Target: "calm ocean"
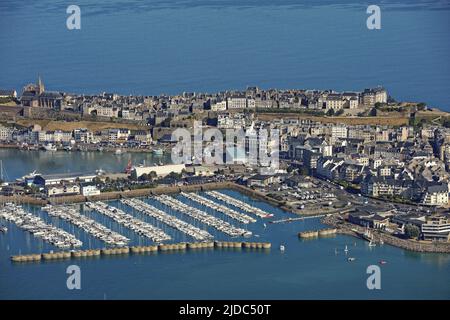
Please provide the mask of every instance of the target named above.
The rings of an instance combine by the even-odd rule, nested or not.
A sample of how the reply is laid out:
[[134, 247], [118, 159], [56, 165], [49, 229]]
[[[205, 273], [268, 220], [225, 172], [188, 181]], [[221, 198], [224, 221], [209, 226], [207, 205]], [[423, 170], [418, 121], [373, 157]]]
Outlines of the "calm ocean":
[[48, 90], [60, 90], [78, 93], [118, 92], [124, 94], [173, 94], [185, 91], [208, 92], [231, 89], [242, 89], [249, 85], [255, 85], [265, 88], [317, 88], [343, 90], [360, 90], [366, 87], [384, 85], [396, 99], [425, 102], [450, 111], [450, 44], [449, 40], [450, 2], [437, 0], [419, 1], [391, 0], [373, 2], [381, 7], [381, 30], [368, 30], [366, 24], [368, 3], [351, 0], [296, 1], [292, 0], [188, 0], [182, 1], [104, 0], [96, 1], [78, 0], [72, 3], [81, 7], [81, 30], [67, 30], [66, 23], [68, 2], [59, 0], [21, 1], [0, 0], [0, 88], [14, 88], [21, 92], [22, 87], [41, 75]]

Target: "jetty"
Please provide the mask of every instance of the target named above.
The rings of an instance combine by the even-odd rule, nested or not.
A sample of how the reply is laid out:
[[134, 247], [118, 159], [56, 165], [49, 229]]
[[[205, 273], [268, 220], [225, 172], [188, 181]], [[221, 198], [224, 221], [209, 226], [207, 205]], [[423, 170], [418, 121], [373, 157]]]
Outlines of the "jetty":
[[199, 195], [195, 193], [191, 193], [181, 192], [181, 195], [191, 200], [204, 206], [212, 209], [222, 213], [227, 216], [240, 222], [245, 224], [252, 223], [256, 222], [257, 220], [245, 214], [236, 211], [224, 205], [215, 202], [209, 199]]
[[232, 205], [249, 213], [254, 214], [262, 218], [267, 218], [273, 216], [273, 215], [266, 212], [256, 207], [250, 205], [244, 202], [224, 194], [217, 191], [207, 191], [206, 194], [212, 197]]
[[34, 236], [40, 238], [49, 243], [59, 248], [72, 248], [81, 247], [83, 243], [70, 233], [46, 223], [40, 218], [26, 211], [19, 205], [11, 203], [6, 203], [4, 207], [0, 208], [0, 218], [2, 218], [13, 223], [20, 228], [31, 233]]
[[127, 213], [115, 207], [110, 206], [103, 202], [100, 201], [96, 202], [89, 202], [85, 204], [86, 207], [108, 217], [112, 219], [119, 224], [133, 231], [139, 235], [150, 239], [154, 242], [159, 243], [163, 241], [171, 240], [171, 237], [162, 230], [148, 223], [138, 219]]
[[99, 239], [109, 245], [118, 246], [125, 246], [130, 240], [126, 237], [118, 233], [113, 231], [99, 223], [94, 220], [82, 215], [76, 207], [72, 205], [58, 205], [60, 206], [47, 205], [41, 209], [45, 211], [51, 216], [59, 218], [68, 222], [74, 225], [83, 230], [94, 237]]
[[212, 216], [201, 210], [190, 206], [174, 198], [167, 195], [161, 195], [159, 196], [155, 196], [154, 199], [169, 207], [203, 223], [214, 228], [219, 231], [233, 237], [243, 236], [247, 237], [253, 235], [250, 231], [240, 228], [233, 226], [227, 222], [213, 216]]
[[318, 215], [314, 215], [291, 218], [288, 218], [276, 220], [269, 221], [269, 223], [286, 223], [308, 219], [320, 218], [328, 216], [330, 214], [322, 214]]
[[135, 199], [122, 199], [121, 202], [122, 204], [127, 205], [137, 211], [147, 215], [175, 229], [192, 237], [197, 240], [208, 240], [214, 238], [211, 234], [177, 218], [166, 213], [148, 204], [141, 200]]

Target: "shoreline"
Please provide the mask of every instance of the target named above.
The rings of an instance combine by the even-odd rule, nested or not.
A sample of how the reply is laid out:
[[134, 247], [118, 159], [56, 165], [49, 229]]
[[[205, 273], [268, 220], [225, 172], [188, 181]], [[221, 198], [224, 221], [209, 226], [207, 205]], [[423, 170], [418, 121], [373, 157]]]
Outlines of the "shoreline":
[[[374, 241], [379, 242], [383, 239], [384, 244], [388, 244], [398, 248], [410, 251], [424, 253], [450, 253], [450, 243], [428, 242], [414, 240], [402, 239], [389, 234], [387, 234], [375, 229], [371, 229]], [[336, 233], [351, 236], [362, 239], [359, 233], [364, 233], [364, 228], [360, 226], [348, 223], [343, 221], [338, 221], [335, 217], [329, 216], [321, 219], [321, 222], [329, 226], [336, 228]]]
[[267, 202], [286, 211], [292, 211], [292, 210], [282, 206], [282, 202], [273, 199], [259, 192], [245, 186], [237, 184], [233, 182], [226, 181], [224, 182], [214, 182], [194, 185], [168, 186], [162, 185], [152, 188], [137, 189], [135, 190], [120, 191], [104, 192], [99, 195], [91, 196], [76, 195], [70, 196], [64, 196], [46, 199], [36, 198], [29, 196], [22, 195], [8, 196], [0, 196], [0, 202], [16, 202], [26, 204], [35, 204], [39, 205], [69, 203], [80, 203], [92, 201], [113, 200], [125, 198], [138, 197], [153, 195], [168, 194], [173, 194], [183, 192], [191, 192], [207, 190], [229, 189], [237, 191], [253, 198]]
[[[55, 152], [62, 152], [66, 153], [75, 152], [94, 152], [99, 153], [103, 152], [114, 153], [117, 149], [121, 150], [120, 156], [127, 153], [147, 153], [152, 154], [155, 149], [162, 149], [166, 153], [168, 152], [164, 146], [146, 149], [122, 147], [112, 148], [104, 147], [103, 150], [97, 150], [98, 146], [92, 146], [92, 148], [88, 148], [84, 150], [80, 150], [76, 148], [69, 151], [61, 148], [55, 151], [47, 151], [40, 148], [34, 149], [29, 149], [13, 144], [0, 144], [0, 149], [12, 149], [21, 151], [34, 152], [34, 151], [39, 152], [46, 152], [50, 153]], [[154, 155], [159, 157], [163, 157], [166, 155]]]

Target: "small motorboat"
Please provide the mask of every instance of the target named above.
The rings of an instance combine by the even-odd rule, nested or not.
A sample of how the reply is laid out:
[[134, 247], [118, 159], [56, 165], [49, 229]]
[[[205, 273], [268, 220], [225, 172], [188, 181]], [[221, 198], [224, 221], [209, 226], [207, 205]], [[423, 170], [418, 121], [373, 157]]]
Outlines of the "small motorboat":
[[388, 262], [384, 260], [380, 260], [379, 263], [382, 265], [386, 264]]
[[347, 246], [346, 244], [344, 251], [346, 253], [349, 251]]
[[347, 260], [350, 262], [354, 261], [357, 259], [353, 257], [349, 257]]
[[285, 250], [285, 246], [284, 245], [280, 245], [280, 251], [284, 252]]

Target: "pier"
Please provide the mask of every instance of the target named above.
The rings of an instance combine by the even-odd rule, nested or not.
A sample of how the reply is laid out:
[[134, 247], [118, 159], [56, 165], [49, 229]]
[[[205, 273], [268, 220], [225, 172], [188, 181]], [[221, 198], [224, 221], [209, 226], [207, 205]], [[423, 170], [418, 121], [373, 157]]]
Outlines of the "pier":
[[252, 223], [256, 222], [257, 220], [245, 214], [240, 213], [228, 207], [201, 196], [195, 193], [190, 193], [182, 192], [181, 194], [185, 197], [195, 202], [212, 209], [222, 213], [227, 216], [240, 222], [245, 224]]
[[36, 237], [40, 238], [49, 243], [59, 248], [81, 247], [83, 243], [74, 236], [63, 230], [46, 223], [40, 218], [24, 210], [20, 205], [16, 205], [12, 203], [7, 203], [4, 207], [0, 208], [0, 217], [8, 221], [12, 222], [20, 228], [31, 233]]
[[319, 215], [304, 216], [300, 217], [290, 218], [281, 219], [277, 220], [269, 221], [269, 223], [287, 223], [291, 222], [304, 220], [307, 219], [320, 218], [328, 216], [330, 214], [321, 214]]
[[71, 205], [69, 206], [56, 206], [48, 205], [42, 208], [45, 211], [52, 217], [57, 217], [63, 220], [67, 221], [72, 224], [83, 230], [94, 237], [99, 239], [107, 244], [115, 246], [125, 246], [129, 241], [129, 239], [122, 235], [118, 233], [113, 231], [92, 219], [89, 218], [81, 214], [78, 209]]
[[258, 208], [250, 205], [242, 201], [233, 198], [229, 196], [219, 192], [215, 191], [210, 191], [206, 192], [206, 194], [217, 199], [230, 204], [245, 211], [249, 213], [254, 214], [262, 218], [267, 218], [272, 216], [273, 215], [269, 214]]
[[228, 235], [233, 237], [242, 236], [251, 236], [251, 232], [242, 228], [235, 227], [228, 223], [220, 219], [210, 215], [199, 209], [195, 208], [183, 203], [175, 198], [165, 195], [155, 196], [156, 200], [171, 208], [180, 212], [186, 215], [218, 230]]
[[115, 221], [119, 224], [133, 231], [139, 235], [150, 239], [154, 242], [158, 243], [164, 241], [171, 240], [171, 237], [164, 232], [160, 229], [148, 223], [135, 218], [131, 215], [126, 213], [120, 209], [110, 206], [103, 202], [89, 202], [85, 204], [88, 209], [94, 210], [105, 216], [109, 217]]
[[25, 262], [39, 262], [43, 260], [48, 261], [56, 261], [94, 257], [119, 256], [123, 256], [145, 254], [165, 253], [174, 252], [182, 252], [188, 250], [197, 251], [203, 249], [217, 250], [226, 249], [245, 249], [250, 251], [263, 252], [271, 249], [271, 243], [267, 242], [243, 242], [221, 241], [208, 241], [204, 242], [164, 244], [149, 246], [139, 246], [116, 248], [109, 248], [99, 249], [56, 252], [54, 252], [39, 254], [17, 255], [11, 256], [11, 261], [16, 263]]
[[202, 241], [211, 239], [214, 237], [206, 231], [198, 228], [177, 218], [170, 215], [148, 204], [143, 201], [136, 199], [122, 199], [121, 202], [122, 204], [127, 205], [131, 207], [137, 211], [145, 214], [156, 219], [173, 228], [194, 238], [194, 239]]

